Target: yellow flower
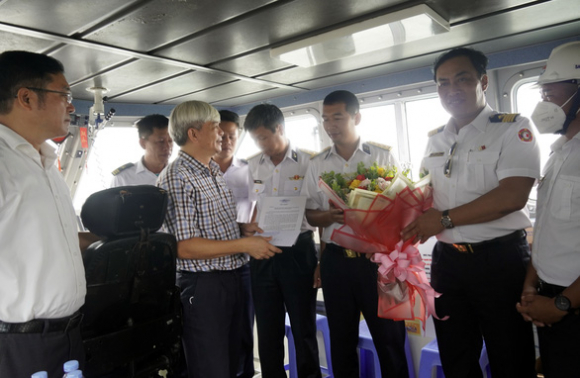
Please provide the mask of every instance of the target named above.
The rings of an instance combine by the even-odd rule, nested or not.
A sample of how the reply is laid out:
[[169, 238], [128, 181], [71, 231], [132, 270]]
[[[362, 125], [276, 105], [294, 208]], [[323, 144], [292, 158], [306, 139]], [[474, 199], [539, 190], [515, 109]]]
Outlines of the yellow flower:
[[383, 191], [377, 186], [374, 191], [374, 192], [378, 193], [382, 193]]
[[349, 187], [352, 190], [356, 189], [360, 185], [361, 181], [356, 179], [352, 181]]
[[385, 169], [381, 167], [379, 167], [377, 171], [377, 172], [379, 176], [383, 177], [385, 173]]

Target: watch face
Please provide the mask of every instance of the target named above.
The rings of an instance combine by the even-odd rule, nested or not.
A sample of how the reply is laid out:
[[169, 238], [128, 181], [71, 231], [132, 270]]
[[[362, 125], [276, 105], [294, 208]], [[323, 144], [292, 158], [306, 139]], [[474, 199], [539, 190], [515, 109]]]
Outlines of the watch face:
[[562, 311], [569, 311], [571, 306], [571, 304], [570, 300], [566, 297], [562, 295], [559, 295], [555, 297], [555, 304], [558, 309]]
[[441, 219], [441, 223], [445, 228], [450, 229], [448, 228], [453, 228], [453, 224], [451, 220], [448, 216], [443, 216]]

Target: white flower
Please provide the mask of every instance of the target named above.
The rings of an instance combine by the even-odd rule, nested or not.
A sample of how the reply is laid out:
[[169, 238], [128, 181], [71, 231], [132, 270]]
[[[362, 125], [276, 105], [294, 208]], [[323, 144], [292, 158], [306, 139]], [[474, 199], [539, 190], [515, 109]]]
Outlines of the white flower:
[[360, 181], [362, 182], [358, 185], [364, 187], [368, 187], [368, 186], [371, 182], [372, 181], [368, 179], [364, 179], [366, 180]]
[[390, 184], [390, 182], [385, 180], [384, 178], [379, 177], [376, 182], [377, 182], [377, 185], [381, 191], [384, 191]]

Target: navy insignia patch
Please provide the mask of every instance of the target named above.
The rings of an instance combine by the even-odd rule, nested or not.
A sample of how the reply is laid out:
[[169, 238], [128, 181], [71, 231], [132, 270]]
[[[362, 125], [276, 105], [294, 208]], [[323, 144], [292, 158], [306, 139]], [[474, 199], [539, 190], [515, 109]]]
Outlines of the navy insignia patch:
[[296, 151], [294, 150], [293, 149], [291, 153], [292, 159], [296, 162], [298, 162], [298, 156]]
[[500, 113], [489, 117], [490, 122], [495, 123], [511, 123], [516, 121], [519, 114], [517, 113], [510, 114], [508, 113]]
[[117, 168], [113, 171], [111, 172], [114, 177], [123, 171], [135, 165], [133, 164], [135, 163], [127, 163]]

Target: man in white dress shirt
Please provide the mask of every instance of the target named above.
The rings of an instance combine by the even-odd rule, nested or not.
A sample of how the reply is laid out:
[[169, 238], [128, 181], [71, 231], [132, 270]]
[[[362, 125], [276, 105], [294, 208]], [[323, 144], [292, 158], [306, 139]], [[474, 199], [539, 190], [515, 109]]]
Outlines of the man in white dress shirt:
[[0, 57], [0, 377], [29, 377], [36, 371], [47, 371], [50, 377], [62, 376], [62, 363], [72, 359], [80, 360], [81, 368], [84, 362], [84, 352], [80, 334], [80, 315], [78, 310], [84, 303], [86, 288], [85, 274], [79, 244], [76, 219], [69, 190], [55, 164], [57, 157], [53, 147], [45, 141], [67, 135], [70, 122], [70, 113], [74, 112], [71, 93], [60, 62], [48, 56], [21, 51], [6, 51]]
[[325, 245], [321, 252], [320, 263], [316, 273], [316, 285], [322, 285], [330, 333], [333, 373], [336, 378], [359, 378], [359, 364], [357, 351], [360, 317], [362, 312], [368, 326], [376, 347], [382, 377], [408, 378], [408, 370], [404, 348], [406, 329], [403, 321], [395, 321], [378, 317], [377, 264], [368, 259], [366, 254], [344, 248], [331, 240], [332, 232], [344, 224], [344, 215], [342, 210], [329, 206], [329, 199], [318, 187], [319, 178], [322, 173], [331, 171], [349, 174], [356, 172], [357, 164], [362, 162], [369, 168], [374, 162], [383, 167], [398, 166], [396, 158], [391, 154], [390, 147], [376, 143], [362, 141], [356, 129], [361, 120], [358, 98], [351, 92], [340, 90], [329, 94], [324, 99], [322, 116], [324, 129], [334, 144], [311, 159], [301, 194], [308, 197], [306, 208], [306, 217], [310, 223], [323, 229], [321, 240]]
[[[251, 259], [251, 281], [258, 332], [258, 344], [262, 373], [263, 377], [280, 378], [287, 377], [284, 368], [284, 333], [285, 309], [288, 313], [295, 342], [298, 378], [317, 378], [321, 376], [316, 333], [316, 288], [313, 288], [313, 275], [318, 262], [313, 237], [313, 228], [303, 219], [301, 233], [292, 247], [280, 247], [282, 253], [274, 256], [268, 260]], [[260, 211], [260, 201], [267, 196], [299, 196], [311, 154], [294, 148], [285, 136], [283, 115], [279, 108], [270, 104], [260, 104], [251, 109], [244, 122], [244, 128], [253, 138], [262, 152], [248, 159], [251, 182], [251, 198], [256, 200], [258, 212]]]
[[[232, 192], [236, 203], [237, 217], [237, 223], [250, 223], [254, 203], [248, 199], [249, 187], [249, 174], [247, 161], [239, 159], [234, 156], [239, 135], [240, 127], [238, 114], [227, 110], [219, 111], [221, 120], [219, 126], [223, 132], [222, 141], [222, 150], [212, 158], [218, 164], [228, 187]], [[237, 378], [252, 378], [255, 374], [253, 356], [253, 334], [254, 312], [251, 290], [250, 269], [248, 262], [239, 270], [243, 287], [242, 300], [243, 306], [242, 313], [240, 362], [237, 374]]]
[[542, 100], [532, 114], [532, 119], [541, 133], [558, 133], [563, 135], [551, 146], [552, 152], [544, 170], [538, 189], [537, 216], [534, 228], [534, 239], [532, 253], [532, 262], [529, 266], [522, 294], [522, 301], [518, 308], [525, 320], [533, 321], [537, 326], [543, 373], [546, 378], [573, 377], [580, 373], [580, 263], [580, 238], [578, 234], [580, 227], [580, 119], [578, 115], [580, 107], [580, 41], [560, 45], [552, 51], [545, 68], [538, 81], [541, 88]]
[[145, 151], [143, 157], [138, 161], [134, 163], [128, 163], [116, 169], [112, 172], [113, 178], [111, 182], [111, 187], [134, 185], [155, 185], [158, 175], [167, 165], [172, 152], [173, 142], [168, 130], [168, 118], [159, 114], [153, 114], [145, 117], [138, 121], [136, 125], [138, 129], [139, 141], [140, 145]]
[[431, 274], [431, 285], [441, 296], [435, 300], [437, 315], [450, 317], [447, 321], [434, 320], [442, 366], [446, 377], [482, 377], [479, 361], [484, 339], [488, 355], [492, 376], [496, 378], [535, 377], [532, 327], [521, 318], [516, 309], [530, 256], [530, 250], [523, 230], [531, 225], [525, 206], [532, 186], [539, 175], [540, 156], [536, 137], [529, 120], [516, 114], [498, 114], [487, 103], [485, 93], [489, 83], [486, 71], [488, 59], [482, 52], [466, 48], [457, 48], [442, 54], [435, 63], [434, 75], [442, 105], [451, 116], [447, 124], [431, 132], [422, 165], [423, 170], [430, 171], [434, 198], [433, 207], [403, 230], [404, 238], [424, 241], [436, 234], [438, 240], [433, 251]]

